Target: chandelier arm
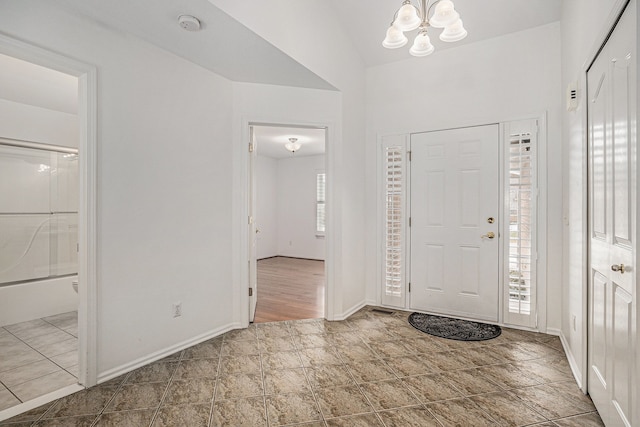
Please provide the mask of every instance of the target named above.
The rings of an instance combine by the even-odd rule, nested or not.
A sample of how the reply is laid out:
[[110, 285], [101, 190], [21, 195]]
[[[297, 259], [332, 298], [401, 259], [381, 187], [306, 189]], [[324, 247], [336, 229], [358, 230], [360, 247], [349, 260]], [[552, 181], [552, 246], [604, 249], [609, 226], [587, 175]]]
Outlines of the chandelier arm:
[[[441, 0], [436, 0], [432, 3], [430, 3], [426, 16], [430, 13], [432, 8], [438, 4]], [[423, 4], [424, 2], [426, 0], [423, 0]]]

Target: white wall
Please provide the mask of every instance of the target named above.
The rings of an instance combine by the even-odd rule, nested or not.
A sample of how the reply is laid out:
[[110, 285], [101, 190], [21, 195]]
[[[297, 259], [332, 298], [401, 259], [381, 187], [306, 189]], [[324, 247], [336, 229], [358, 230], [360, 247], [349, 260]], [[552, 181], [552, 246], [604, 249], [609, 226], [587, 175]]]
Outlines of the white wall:
[[[574, 112], [563, 112], [563, 158], [562, 165], [564, 194], [564, 224], [563, 231], [565, 243], [563, 253], [563, 263], [566, 267], [563, 272], [562, 319], [562, 332], [569, 346], [570, 358], [575, 360], [574, 368], [578, 368], [578, 380], [585, 384], [586, 376], [586, 362], [583, 351], [586, 345], [586, 270], [587, 243], [585, 239], [587, 230], [586, 205], [586, 136], [584, 132], [586, 128], [585, 115], [584, 71], [582, 67], [603, 40], [605, 25], [617, 0], [563, 0], [562, 8], [562, 87], [566, 88], [571, 81], [580, 81], [579, 108]], [[575, 315], [575, 330], [572, 324]]]
[[[249, 122], [286, 125], [299, 125], [328, 126], [328, 137], [329, 151], [325, 154], [327, 161], [328, 185], [337, 185], [338, 198], [332, 207], [328, 205], [327, 209], [332, 212], [338, 209], [336, 205], [341, 204], [342, 193], [330, 168], [333, 160], [333, 167], [340, 169], [341, 160], [333, 152], [334, 158], [330, 159], [332, 152], [340, 149], [343, 118], [343, 95], [335, 91], [331, 91], [246, 83], [234, 83], [234, 147], [234, 162], [238, 167], [234, 170], [233, 186], [237, 191], [234, 201], [235, 212], [243, 212], [242, 206], [246, 203], [242, 187], [248, 185], [247, 177], [248, 171], [242, 165], [246, 158], [245, 150], [248, 144], [248, 135], [244, 135], [247, 139], [243, 141], [243, 124]], [[344, 317], [342, 298], [346, 287], [340, 282], [335, 284], [334, 307], [338, 314], [334, 317]], [[338, 210], [334, 218], [330, 218], [327, 234], [331, 233], [330, 227], [334, 228], [334, 233], [340, 238], [340, 229], [343, 223]], [[333, 265], [328, 264], [329, 271], [342, 263], [341, 245], [334, 241], [334, 260]], [[241, 238], [234, 240], [234, 252], [239, 259], [247, 254], [242, 253]], [[237, 215], [234, 219], [234, 230], [245, 226], [242, 215]], [[244, 308], [239, 301], [235, 301], [239, 322]], [[237, 270], [233, 283], [243, 281], [241, 274]], [[328, 282], [332, 279], [328, 276]]]
[[[125, 369], [155, 353], [233, 324], [233, 291], [231, 271], [231, 214], [232, 188], [227, 184], [233, 169], [228, 157], [219, 154], [231, 151], [232, 86], [230, 82], [202, 68], [132, 37], [117, 33], [79, 16], [69, 15], [50, 2], [34, 0], [9, 0], [3, 2], [0, 27], [5, 34], [96, 66], [98, 73], [98, 231], [97, 242], [98, 264], [98, 373], [104, 375]], [[171, 304], [182, 301], [183, 316], [173, 319]]]
[[278, 255], [278, 189], [277, 185], [278, 171], [278, 160], [269, 157], [258, 155], [255, 168], [256, 174], [256, 225], [260, 232], [257, 236], [257, 259], [262, 259]]
[[325, 260], [325, 238], [316, 236], [316, 174], [325, 171], [325, 155], [300, 156], [278, 159], [258, 155], [256, 167], [256, 184], [257, 194], [256, 225], [260, 232], [257, 236], [257, 258], [260, 259], [277, 256]]
[[292, 158], [278, 159], [277, 179], [278, 201], [277, 217], [278, 225], [278, 254], [284, 256], [321, 260], [325, 260], [324, 238], [316, 236], [316, 174], [324, 172], [325, 164], [325, 155]]
[[[374, 266], [365, 264], [365, 218], [368, 214], [365, 210], [365, 115], [364, 101], [365, 97], [364, 64], [349, 37], [336, 22], [334, 12], [330, 4], [321, 0], [307, 0], [303, 2], [294, 2], [286, 0], [273, 0], [258, 2], [240, 2], [233, 0], [209, 0], [214, 4], [335, 87], [340, 90], [340, 121], [336, 125], [334, 138], [330, 138], [327, 159], [329, 165], [335, 167], [328, 188], [330, 193], [335, 186], [335, 197], [330, 211], [333, 231], [335, 238], [331, 243], [335, 262], [329, 268], [329, 282], [328, 291], [333, 293], [328, 316], [332, 318], [343, 318], [366, 301], [365, 271]], [[311, 19], [300, 19], [301, 15]]]
[[36, 142], [69, 147], [78, 147], [78, 122], [77, 115], [20, 103], [0, 98], [0, 137]]
[[[539, 206], [548, 222], [547, 239], [547, 259], [541, 259], [539, 267], [547, 273], [548, 295], [541, 305], [547, 308], [546, 324], [548, 328], [560, 329], [561, 297], [561, 259], [562, 241], [561, 224], [562, 188], [554, 184], [561, 181], [561, 131], [560, 113], [562, 94], [560, 82], [560, 24], [554, 23], [502, 37], [440, 51], [426, 58], [419, 58], [368, 68], [367, 73], [367, 212], [376, 212], [376, 140], [378, 135], [386, 133], [405, 133], [458, 127], [537, 117], [545, 112], [548, 118], [547, 145], [540, 147], [541, 184], [552, 183], [549, 187], [542, 187]], [[367, 215], [367, 266], [374, 266], [378, 248], [376, 238], [378, 234], [374, 215]], [[367, 268], [368, 299], [377, 297], [376, 268]]]

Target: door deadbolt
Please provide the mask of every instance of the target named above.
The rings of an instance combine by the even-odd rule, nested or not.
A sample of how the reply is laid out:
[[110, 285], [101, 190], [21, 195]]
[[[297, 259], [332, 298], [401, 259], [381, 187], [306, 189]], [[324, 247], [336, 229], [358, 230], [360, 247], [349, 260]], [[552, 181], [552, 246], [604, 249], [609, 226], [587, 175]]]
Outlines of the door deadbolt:
[[489, 217], [487, 220], [487, 221], [489, 224], [493, 224], [495, 221], [493, 217]]

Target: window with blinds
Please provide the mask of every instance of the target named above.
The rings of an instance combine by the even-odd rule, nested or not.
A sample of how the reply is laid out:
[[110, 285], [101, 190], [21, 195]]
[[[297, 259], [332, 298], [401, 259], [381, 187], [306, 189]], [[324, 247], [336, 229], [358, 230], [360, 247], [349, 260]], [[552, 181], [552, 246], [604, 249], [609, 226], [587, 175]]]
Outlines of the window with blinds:
[[326, 173], [318, 173], [316, 176], [316, 234], [320, 235], [324, 235], [325, 231], [325, 209], [326, 187]]
[[509, 313], [528, 315], [532, 314], [534, 299], [532, 260], [534, 244], [534, 163], [531, 133], [524, 133], [509, 136], [508, 155], [509, 179], [508, 184], [509, 206], [508, 275], [509, 290], [508, 299], [508, 307]]
[[384, 216], [385, 226], [384, 265], [384, 293], [390, 297], [403, 297], [402, 285], [404, 281], [403, 277], [404, 235], [404, 196], [405, 192], [404, 185], [405, 180], [404, 173], [404, 146], [384, 146]]

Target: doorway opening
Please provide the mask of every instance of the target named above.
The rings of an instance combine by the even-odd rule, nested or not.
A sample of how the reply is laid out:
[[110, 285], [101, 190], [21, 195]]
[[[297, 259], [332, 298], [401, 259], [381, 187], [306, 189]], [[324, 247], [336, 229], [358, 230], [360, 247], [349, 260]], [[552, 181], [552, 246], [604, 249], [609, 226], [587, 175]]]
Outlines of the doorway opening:
[[2, 91], [0, 110], [7, 119], [0, 126], [0, 181], [8, 184], [0, 186], [0, 307], [0, 410], [8, 409], [78, 382], [78, 256], [79, 152], [78, 77], [67, 74], [9, 56], [0, 54]]
[[[0, 35], [0, 85], [10, 85], [0, 98], [1, 115], [6, 118], [0, 126], [2, 158], [0, 189], [2, 202], [0, 239], [4, 239], [0, 264], [3, 272], [0, 301], [0, 351], [10, 344], [15, 347], [9, 358], [0, 356], [2, 376], [0, 380], [0, 421], [32, 409], [96, 383], [96, 127], [96, 68], [5, 36]], [[78, 283], [76, 295], [74, 282]], [[12, 388], [4, 386], [12, 382]]]
[[324, 317], [326, 294], [325, 264], [326, 200], [326, 128], [277, 125], [251, 124], [252, 150], [250, 164], [250, 207], [252, 222], [249, 232], [250, 259], [249, 263], [250, 293], [250, 320], [256, 323]]

